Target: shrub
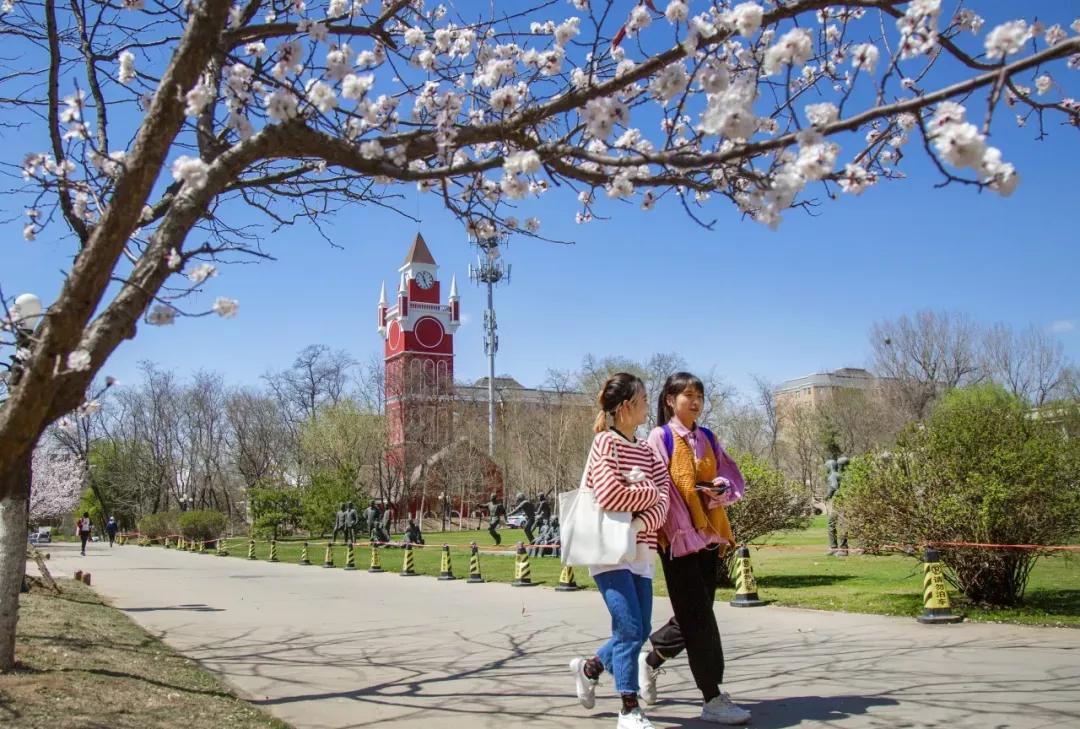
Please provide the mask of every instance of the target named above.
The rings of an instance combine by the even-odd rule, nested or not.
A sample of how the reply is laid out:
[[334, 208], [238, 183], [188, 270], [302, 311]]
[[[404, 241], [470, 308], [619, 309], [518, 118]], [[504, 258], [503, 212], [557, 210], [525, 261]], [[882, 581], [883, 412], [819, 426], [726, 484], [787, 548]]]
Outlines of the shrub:
[[[812, 510], [812, 495], [808, 487], [788, 478], [780, 471], [751, 453], [734, 451], [730, 454], [738, 464], [746, 482], [745, 497], [728, 508], [727, 512], [736, 540], [741, 544], [756, 541], [778, 531], [803, 529], [808, 526]], [[718, 567], [722, 584], [729, 585], [734, 551], [729, 551]]]
[[[1080, 523], [1080, 440], [1069, 438], [1059, 423], [1037, 417], [1018, 400], [997, 386], [975, 386], [946, 393], [927, 421], [904, 432], [892, 450], [858, 457], [849, 468], [838, 500], [851, 535], [873, 547], [891, 543], [914, 545], [930, 542], [963, 542], [1005, 544], [1059, 544], [1075, 537]], [[939, 547], [942, 560], [952, 571], [951, 579], [970, 601], [1011, 606], [1022, 601], [1027, 578], [1040, 553], [1035, 551]]]
[[205, 542], [216, 541], [224, 531], [226, 523], [226, 518], [224, 514], [213, 510], [190, 510], [181, 514], [179, 518], [179, 528], [182, 535], [187, 538]]
[[253, 521], [253, 530], [257, 534], [276, 538], [281, 531], [292, 531], [299, 525], [303, 517], [303, 510], [300, 495], [297, 490], [285, 486], [269, 485], [252, 487], [248, 492], [248, 499]]
[[311, 534], [324, 535], [333, 529], [336, 514], [342, 503], [353, 502], [360, 513], [364, 508], [354, 486], [354, 478], [351, 469], [344, 468], [336, 471], [318, 471], [313, 474], [310, 484], [301, 496], [302, 512], [302, 524]]
[[154, 539], [159, 539], [180, 533], [179, 520], [181, 514], [178, 510], [148, 514], [138, 520], [137, 525], [139, 533]]

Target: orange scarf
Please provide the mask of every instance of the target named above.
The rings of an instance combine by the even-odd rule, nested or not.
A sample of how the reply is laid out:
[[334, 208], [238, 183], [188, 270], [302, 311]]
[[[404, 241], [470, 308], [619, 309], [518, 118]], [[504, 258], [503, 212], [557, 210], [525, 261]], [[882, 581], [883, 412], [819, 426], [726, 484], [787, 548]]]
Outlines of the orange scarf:
[[700, 482], [711, 482], [716, 476], [717, 471], [715, 455], [712, 450], [711, 444], [705, 448], [705, 455], [701, 460], [696, 459], [693, 451], [683, 437], [673, 433], [673, 450], [669, 467], [672, 481], [688, 507], [694, 528], [703, 533], [715, 533], [730, 545], [736, 543], [724, 507], [718, 506], [710, 509], [706, 507], [705, 496], [695, 489], [695, 485]]

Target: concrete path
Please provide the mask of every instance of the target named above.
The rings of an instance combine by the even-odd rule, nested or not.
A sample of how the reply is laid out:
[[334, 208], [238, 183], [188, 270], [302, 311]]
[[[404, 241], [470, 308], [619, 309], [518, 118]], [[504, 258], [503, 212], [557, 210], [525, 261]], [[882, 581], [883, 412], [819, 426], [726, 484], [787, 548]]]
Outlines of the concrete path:
[[[576, 703], [566, 661], [595, 648], [608, 635], [608, 616], [596, 592], [558, 593], [545, 587], [513, 588], [504, 584], [473, 585], [414, 577], [256, 562], [131, 546], [113, 548], [94, 543], [85, 559], [69, 545], [51, 545], [51, 570], [69, 577], [77, 568], [92, 572], [95, 587], [142, 625], [222, 677], [246, 697], [297, 727], [476, 728], [533, 727], [537, 729], [614, 727], [618, 703], [608, 676], [599, 689], [596, 709], [587, 712]], [[728, 658], [727, 690], [753, 713], [752, 727], [998, 728], [1080, 727], [1080, 630], [976, 624], [921, 626], [915, 620], [777, 608], [733, 609], [722, 603], [716, 608]], [[647, 713], [659, 727], [705, 727], [697, 719], [697, 694], [683, 658], [661, 676], [661, 703]], [[670, 616], [668, 600], [657, 598], [655, 624]]]

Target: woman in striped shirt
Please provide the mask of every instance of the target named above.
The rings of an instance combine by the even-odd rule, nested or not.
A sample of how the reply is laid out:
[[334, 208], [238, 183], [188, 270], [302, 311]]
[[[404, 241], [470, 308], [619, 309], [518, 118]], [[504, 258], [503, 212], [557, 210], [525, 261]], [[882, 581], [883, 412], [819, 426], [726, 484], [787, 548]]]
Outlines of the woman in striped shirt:
[[622, 708], [618, 718], [618, 729], [653, 729], [638, 705], [638, 655], [651, 629], [652, 591], [658, 531], [666, 519], [669, 494], [667, 469], [647, 444], [635, 437], [635, 430], [645, 422], [648, 404], [644, 383], [633, 374], [619, 373], [608, 379], [597, 398], [600, 408], [595, 427], [596, 434], [589, 455], [586, 484], [593, 489], [598, 505], [605, 510], [633, 513], [632, 526], [636, 531], [637, 552], [633, 560], [619, 564], [590, 566], [589, 571], [602, 595], [612, 619], [612, 637], [590, 658], [575, 658], [569, 663], [575, 677], [577, 695], [583, 707], [590, 708], [595, 704], [595, 687], [602, 672], [608, 669], [614, 676], [616, 690], [621, 694]]

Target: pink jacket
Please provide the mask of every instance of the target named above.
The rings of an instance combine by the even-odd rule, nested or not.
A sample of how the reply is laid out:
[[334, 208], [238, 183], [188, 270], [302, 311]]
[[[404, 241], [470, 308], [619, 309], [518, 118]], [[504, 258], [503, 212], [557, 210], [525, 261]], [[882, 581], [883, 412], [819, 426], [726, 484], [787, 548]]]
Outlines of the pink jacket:
[[[670, 547], [671, 557], [681, 557], [719, 545], [722, 540], [715, 533], [703, 534], [694, 528], [689, 510], [677, 489], [669, 478], [668, 482], [669, 494], [668, 515], [662, 530]], [[716, 456], [717, 466], [717, 477], [714, 481], [726, 480], [729, 485], [728, 491], [719, 495], [710, 495], [708, 507], [727, 506], [741, 499], [745, 490], [745, 482], [736, 464], [718, 443]], [[693, 449], [696, 457], [701, 458], [705, 453], [705, 448], [711, 448], [708, 438], [696, 428], [689, 430], [674, 418], [668, 424], [674, 436], [685, 438]], [[662, 427], [656, 427], [650, 433], [647, 442], [666, 467], [671, 463], [665, 444]]]

